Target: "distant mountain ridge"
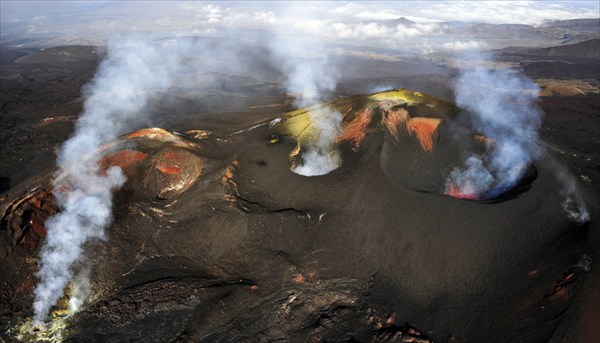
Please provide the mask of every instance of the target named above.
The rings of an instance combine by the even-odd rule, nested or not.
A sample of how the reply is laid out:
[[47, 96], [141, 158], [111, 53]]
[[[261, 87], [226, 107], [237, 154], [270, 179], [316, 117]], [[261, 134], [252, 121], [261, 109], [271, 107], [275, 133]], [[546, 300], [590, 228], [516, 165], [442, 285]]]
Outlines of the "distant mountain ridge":
[[415, 22], [410, 20], [404, 17], [399, 17], [399, 18], [391, 20], [385, 20], [381, 22], [384, 26], [392, 27], [400, 25], [407, 26], [411, 26], [417, 22]]
[[581, 58], [586, 59], [593, 59], [600, 60], [600, 39], [593, 39], [578, 43], [544, 48], [514, 47], [512, 47], [496, 50], [494, 52], [501, 55], [512, 55], [514, 54], [536, 56], [559, 57]]
[[[429, 22], [416, 22], [404, 17], [399, 17], [391, 20], [368, 20], [359, 22], [364, 25], [375, 23], [390, 28], [400, 27], [410, 28], [418, 32], [425, 30], [423, 34], [431, 39], [442, 42], [450, 40], [460, 41], [477, 40], [486, 40], [486, 45], [491, 49], [495, 49], [507, 47], [528, 47], [543, 48], [566, 44], [578, 43], [594, 39], [600, 38], [600, 19], [580, 19], [553, 21], [549, 21], [541, 25], [535, 25], [511, 23], [488, 23], [463, 21]], [[596, 54], [588, 52], [584, 54], [577, 53], [581, 58], [595, 58]], [[556, 57], [565, 52], [541, 52], [541, 54], [553, 53]]]
[[559, 20], [547, 22], [544, 26], [559, 28], [563, 28], [572, 30], [576, 31], [595, 32], [600, 32], [600, 18], [590, 18], [588, 19], [581, 19], [563, 20]]

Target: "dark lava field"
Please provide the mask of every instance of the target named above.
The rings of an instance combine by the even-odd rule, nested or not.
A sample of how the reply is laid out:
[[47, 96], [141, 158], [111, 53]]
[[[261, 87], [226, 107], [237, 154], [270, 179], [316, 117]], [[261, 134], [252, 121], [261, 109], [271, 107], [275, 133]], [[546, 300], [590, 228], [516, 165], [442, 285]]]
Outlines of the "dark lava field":
[[[327, 175], [307, 177], [289, 171], [299, 162], [306, 117], [316, 109], [294, 112], [293, 99], [278, 88], [278, 75], [266, 66], [260, 72], [273, 75], [269, 80], [207, 72], [208, 90], [155, 99], [145, 120], [100, 151], [100, 170], [121, 166], [128, 180], [114, 195], [114, 219], [103, 239], [85, 243], [86, 258], [78, 268], [89, 268], [91, 295], [77, 314], [67, 317], [63, 298], [50, 315], [55, 324], [46, 334], [23, 326], [33, 315], [32, 306], [40, 248], [47, 235], [45, 220], [60, 211], [51, 181], [67, 176], [56, 174], [56, 152], [72, 132], [85, 103], [81, 88], [93, 78], [105, 51], [102, 47], [69, 46], [44, 49], [2, 48], [0, 100], [0, 206], [0, 341], [37, 341], [57, 335], [65, 342], [518, 342], [599, 342], [600, 310], [600, 63], [597, 55], [598, 39], [560, 50], [508, 49], [494, 51], [495, 61], [513, 64], [542, 87], [538, 103], [544, 114], [540, 134], [549, 154], [537, 160], [510, 193], [494, 199], [469, 199], [443, 194], [443, 175], [463, 160], [454, 132], [458, 109], [454, 105], [455, 67], [425, 59], [386, 61], [349, 57], [339, 62], [358, 72], [340, 81], [330, 104], [343, 115], [342, 132], [335, 143], [343, 164]], [[569, 219], [561, 207], [561, 190], [555, 169], [569, 171], [591, 217], [583, 223]], [[466, 135], [473, 150], [485, 150], [487, 142], [470, 131]], [[369, 95], [377, 84], [401, 91]]]

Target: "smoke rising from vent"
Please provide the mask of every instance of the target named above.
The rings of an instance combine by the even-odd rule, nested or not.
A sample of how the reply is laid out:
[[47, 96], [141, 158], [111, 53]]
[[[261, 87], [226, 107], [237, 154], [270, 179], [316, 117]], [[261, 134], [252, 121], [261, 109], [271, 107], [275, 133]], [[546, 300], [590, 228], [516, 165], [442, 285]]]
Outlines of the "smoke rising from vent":
[[[112, 167], [105, 171], [99, 170], [98, 161], [100, 157], [92, 153], [101, 145], [117, 137], [136, 123], [152, 96], [164, 91], [169, 87], [181, 56], [177, 53], [167, 54], [164, 48], [147, 40], [138, 38], [118, 39], [110, 44], [107, 57], [100, 65], [94, 80], [87, 88], [84, 110], [76, 126], [74, 135], [64, 143], [59, 154], [58, 165], [66, 177], [67, 184], [55, 184], [55, 193], [61, 212], [46, 221], [48, 232], [47, 239], [41, 250], [40, 269], [37, 275], [40, 281], [35, 290], [34, 311], [34, 321], [45, 322], [51, 309], [64, 294], [64, 289], [72, 278], [74, 264], [81, 260], [84, 243], [94, 239], [105, 239], [105, 230], [112, 220], [112, 192], [123, 185], [126, 179], [120, 168]], [[83, 299], [72, 299], [72, 305], [80, 305]], [[88, 282], [84, 280], [73, 288], [77, 289]], [[57, 182], [65, 182], [61, 177]]]
[[[170, 86], [174, 73], [177, 69], [180, 56], [177, 52], [178, 46], [172, 46], [152, 44], [149, 39], [140, 37], [131, 37], [115, 40], [109, 44], [107, 57], [101, 64], [92, 83], [84, 91], [86, 98], [84, 105], [84, 111], [76, 126], [74, 135], [62, 147], [58, 162], [60, 167], [68, 169], [83, 156], [93, 151], [102, 144], [117, 137], [126, 129], [134, 126], [140, 122], [140, 113], [148, 103], [152, 96], [164, 91]], [[172, 48], [174, 53], [168, 53], [168, 48]]]
[[[489, 199], [497, 197], [517, 184], [533, 161], [548, 155], [538, 133], [541, 126], [543, 113], [536, 104], [539, 91], [539, 87], [529, 79], [520, 75], [513, 70], [501, 68], [489, 69], [482, 67], [476, 67], [472, 69], [463, 70], [456, 81], [456, 102], [458, 106], [469, 111], [471, 122], [474, 128], [493, 141], [484, 155], [473, 155], [467, 158], [464, 168], [455, 167], [448, 176], [445, 183], [446, 193], [466, 198]], [[576, 190], [574, 179], [565, 170], [553, 168], [557, 177], [563, 186], [563, 207], [571, 218], [578, 221], [586, 221], [589, 216], [582, 199]], [[478, 51], [468, 53], [467, 59], [489, 63], [491, 59]]]
[[86, 266], [76, 274], [72, 282], [71, 290], [72, 292], [71, 298], [69, 300], [69, 313], [74, 313], [78, 311], [88, 298], [91, 291], [90, 288], [90, 270], [89, 266]]
[[564, 199], [561, 205], [563, 209], [571, 220], [580, 223], [587, 223], [590, 219], [590, 215], [584, 203], [583, 197], [578, 190], [575, 176], [568, 171], [566, 167], [554, 159], [549, 159], [550, 164], [554, 172], [558, 182], [561, 186], [561, 195]]
[[73, 271], [71, 267], [81, 258], [83, 245], [87, 241], [93, 239], [105, 239], [104, 228], [109, 225], [112, 218], [112, 190], [121, 186], [125, 181], [125, 177], [119, 168], [111, 168], [106, 171], [106, 175], [102, 176], [91, 173], [86, 175], [73, 174], [69, 181], [73, 189], [64, 193], [56, 192], [57, 200], [61, 207], [61, 212], [53, 217], [49, 218], [46, 224], [48, 231], [47, 239], [41, 251], [40, 269], [37, 275], [40, 281], [35, 290], [34, 310], [35, 314], [34, 319], [37, 323], [45, 321], [50, 310], [63, 295], [63, 291], [71, 279]]
[[303, 27], [299, 26], [272, 36], [269, 42], [269, 48], [272, 53], [271, 57], [274, 64], [278, 66], [286, 77], [285, 87], [289, 94], [295, 96], [294, 106], [301, 107], [312, 105], [329, 97], [335, 89], [339, 73], [336, 63], [326, 49], [326, 44], [315, 35], [308, 37], [303, 32]]
[[467, 159], [465, 168], [455, 168], [450, 174], [446, 184], [447, 192], [451, 186], [458, 189], [466, 196], [492, 198], [499, 195], [516, 184], [534, 158], [539, 157], [542, 151], [538, 133], [541, 123], [542, 112], [534, 105], [537, 98], [538, 88], [533, 82], [505, 69], [488, 70], [481, 67], [461, 72], [456, 83], [456, 101], [457, 105], [473, 113], [472, 119], [473, 127], [487, 137], [494, 139], [494, 144], [485, 156], [472, 156]]
[[[274, 63], [279, 65], [287, 79], [285, 85], [287, 92], [295, 97], [294, 103], [295, 107], [303, 107], [315, 104], [331, 97], [335, 90], [339, 76], [339, 70], [331, 54], [327, 51], [325, 42], [321, 40], [319, 35], [306, 35], [306, 23], [300, 23], [280, 34], [274, 35], [269, 43]], [[315, 131], [314, 140], [308, 145], [303, 147], [302, 163], [291, 170], [296, 173], [305, 176], [314, 176], [325, 175], [341, 166], [341, 157], [334, 145], [335, 138], [341, 133], [342, 116], [339, 112], [327, 109], [310, 112], [311, 124]]]
[[305, 147], [307, 150], [302, 155], [302, 163], [291, 170], [299, 175], [308, 176], [317, 176], [327, 174], [341, 166], [342, 162], [341, 156], [335, 146], [335, 140], [342, 131], [342, 114], [330, 108], [326, 108], [310, 112], [312, 124], [316, 137], [311, 144]]

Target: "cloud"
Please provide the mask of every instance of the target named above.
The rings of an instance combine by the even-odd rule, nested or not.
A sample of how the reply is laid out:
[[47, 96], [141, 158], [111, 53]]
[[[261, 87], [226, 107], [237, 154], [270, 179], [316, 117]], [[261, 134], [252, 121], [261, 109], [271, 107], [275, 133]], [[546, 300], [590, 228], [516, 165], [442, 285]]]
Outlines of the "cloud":
[[598, 18], [599, 4], [591, 1], [455, 1], [434, 1], [404, 2], [376, 2], [346, 3], [338, 6], [328, 11], [331, 20], [353, 19], [366, 20], [388, 20], [403, 17], [419, 22], [463, 21], [468, 22], [495, 23], [514, 23], [538, 25], [547, 20], [560, 20], [580, 18]]
[[439, 29], [439, 25], [434, 23], [390, 26], [375, 22], [367, 23], [354, 23], [332, 22], [322, 20], [310, 19], [294, 23], [294, 28], [307, 34], [318, 35], [331, 42], [342, 42], [350, 44], [359, 42], [374, 45], [386, 45], [394, 47], [406, 40], [437, 32]]
[[344, 18], [350, 18], [362, 20], [391, 20], [396, 19], [402, 16], [402, 12], [390, 7], [383, 8], [377, 5], [362, 3], [347, 3], [328, 11], [331, 16], [339, 19]]
[[405, 39], [436, 32], [439, 28], [437, 24], [427, 23], [424, 24], [418, 23], [410, 26], [398, 25], [396, 28], [395, 36], [399, 38]]
[[446, 49], [447, 50], [460, 51], [469, 50], [482, 49], [488, 47], [486, 46], [488, 45], [481, 41], [470, 40], [468, 41], [451, 41], [443, 43], [442, 44], [442, 48]]
[[[406, 40], [427, 36], [438, 36], [442, 33], [438, 22], [449, 21], [459, 21], [475, 23], [514, 23], [539, 25], [549, 20], [584, 18], [598, 18], [600, 7], [597, 2], [575, 1], [571, 2], [551, 1], [430, 1], [400, 2], [237, 2], [152, 2], [150, 6], [141, 6], [134, 2], [85, 3], [47, 1], [34, 8], [20, 2], [3, 2], [0, 20], [3, 33], [26, 33], [32, 35], [76, 35], [84, 41], [106, 41], [111, 37], [132, 32], [153, 33], [177, 32], [192, 34], [231, 34], [231, 30], [241, 29], [240, 35], [262, 30], [274, 31], [285, 30], [290, 26], [335, 43], [341, 41], [345, 44], [365, 44], [391, 48], [406, 47]], [[396, 26], [392, 21], [401, 17], [407, 18], [417, 23]], [[457, 45], [446, 49], [459, 49], [468, 47]]]
[[427, 3], [423, 6], [415, 6], [407, 17], [415, 16], [431, 21], [453, 21], [476, 22], [498, 24], [502, 23], [519, 24], [539, 25], [549, 20], [560, 20], [582, 18], [598, 18], [598, 3], [584, 3], [579, 6], [572, 6], [565, 2], [532, 1], [439, 1]]
[[251, 27], [255, 28], [267, 26], [276, 23], [276, 16], [274, 12], [269, 10], [261, 10], [258, 8], [236, 8], [228, 6], [226, 7], [219, 4], [209, 4], [192, 2], [188, 3], [187, 2], [180, 5], [181, 9], [193, 14], [193, 17], [200, 21], [204, 25], [208, 24], [213, 27], [240, 27], [244, 28]]

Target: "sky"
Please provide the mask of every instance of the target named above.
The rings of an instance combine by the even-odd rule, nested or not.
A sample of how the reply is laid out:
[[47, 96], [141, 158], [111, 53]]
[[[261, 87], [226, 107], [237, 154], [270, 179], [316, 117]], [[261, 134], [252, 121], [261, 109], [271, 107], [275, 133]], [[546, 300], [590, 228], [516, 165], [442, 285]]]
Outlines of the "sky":
[[337, 25], [337, 31], [344, 32], [343, 26], [363, 22], [391, 20], [402, 17], [421, 23], [456, 21], [492, 23], [510, 23], [539, 25], [548, 20], [559, 20], [579, 18], [600, 18], [598, 1], [403, 1], [381, 2], [208, 2], [114, 1], [110, 2], [78, 1], [3, 1], [1, 3], [1, 21], [3, 34], [19, 30], [34, 34], [54, 33], [63, 31], [67, 33], [80, 32], [91, 32], [181, 30], [208, 31], [224, 27], [263, 28], [281, 25], [305, 26], [309, 30], [317, 31]]
[[[585, 18], [600, 18], [600, 6], [598, 1], [389, 1], [382, 2], [272, 1], [183, 2], [179, 1], [11, 1], [2, 0], [0, 16], [2, 43], [16, 45], [30, 39], [35, 39], [35, 44], [47, 46], [78, 44], [102, 45], [112, 37], [133, 34], [152, 34], [170, 36], [180, 35], [241, 37], [254, 34], [253, 39], [262, 32], [285, 32], [335, 43], [355, 45], [359, 44], [396, 49], [418, 42], [420, 46], [430, 50], [436, 47], [455, 49], [467, 49], [483, 43], [465, 38], [463, 33], [451, 32], [441, 22], [454, 21], [473, 23], [543, 25], [546, 21]], [[414, 22], [410, 24], [392, 21], [402, 17]], [[440, 37], [455, 37], [452, 41], [440, 43]]]

